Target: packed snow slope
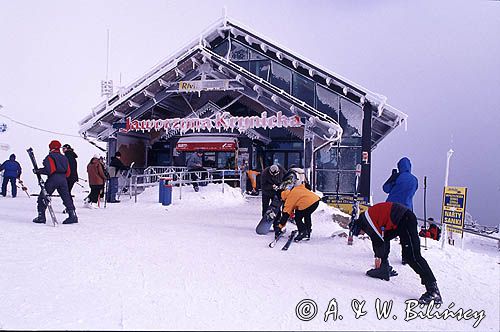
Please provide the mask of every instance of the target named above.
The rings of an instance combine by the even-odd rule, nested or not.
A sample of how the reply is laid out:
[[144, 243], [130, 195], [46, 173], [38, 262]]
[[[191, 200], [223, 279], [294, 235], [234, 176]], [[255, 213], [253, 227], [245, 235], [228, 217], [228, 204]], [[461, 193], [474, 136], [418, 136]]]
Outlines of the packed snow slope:
[[[81, 221], [77, 224], [54, 227], [31, 223], [36, 214], [36, 197], [29, 198], [21, 191], [16, 199], [0, 197], [0, 267], [0, 329], [73, 330], [395, 330], [458, 330], [499, 331], [499, 258], [495, 243], [485, 244], [492, 249], [479, 252], [452, 247], [441, 250], [437, 241], [428, 241], [430, 249], [423, 251], [438, 280], [444, 302], [440, 308], [408, 308], [405, 301], [419, 297], [424, 291], [417, 275], [407, 266], [402, 266], [398, 241], [392, 243], [391, 263], [400, 274], [387, 282], [367, 277], [364, 272], [373, 266], [373, 257], [370, 240], [355, 238], [353, 246], [347, 246], [345, 238], [330, 236], [339, 226], [331, 220], [337, 210], [322, 204], [313, 216], [313, 231], [311, 241], [304, 243], [293, 243], [288, 251], [281, 251], [284, 239], [273, 249], [268, 247], [272, 233], [267, 236], [256, 235], [255, 227], [260, 217], [260, 198], [243, 198], [238, 190], [226, 186], [223, 194], [221, 185], [208, 185], [196, 193], [189, 187], [183, 187], [181, 200], [175, 187], [172, 206], [158, 204], [158, 188], [151, 188], [139, 196], [137, 204], [122, 195], [122, 202], [93, 210], [83, 208], [82, 200], [85, 194], [80, 187], [75, 187], [77, 212]], [[378, 318], [376, 311], [377, 300], [392, 302], [392, 309], [387, 318]], [[435, 314], [449, 308], [454, 313], [463, 313], [464, 318], [437, 319]], [[56, 197], [53, 201], [59, 221], [63, 220], [61, 200]], [[361, 315], [356, 320], [354, 308]], [[295, 227], [289, 224], [288, 233]]]

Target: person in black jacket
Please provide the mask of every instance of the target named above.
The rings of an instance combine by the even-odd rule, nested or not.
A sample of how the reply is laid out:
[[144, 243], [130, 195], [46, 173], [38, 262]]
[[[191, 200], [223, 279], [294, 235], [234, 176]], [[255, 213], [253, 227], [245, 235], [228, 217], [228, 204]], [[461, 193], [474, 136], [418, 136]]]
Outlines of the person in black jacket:
[[110, 175], [107, 193], [107, 202], [112, 203], [119, 203], [120, 201], [116, 199], [116, 195], [118, 192], [118, 178], [121, 171], [130, 169], [130, 168], [122, 163], [121, 158], [121, 154], [118, 150], [113, 158], [111, 158], [109, 166], [109, 177]]
[[264, 216], [273, 198], [277, 191], [278, 187], [282, 182], [285, 171], [283, 168], [278, 165], [272, 165], [264, 169], [261, 176], [262, 205], [262, 216]]
[[67, 158], [69, 163], [70, 169], [70, 176], [67, 178], [69, 194], [71, 195], [71, 192], [74, 185], [78, 180], [79, 178], [77, 170], [77, 160], [75, 160], [79, 157], [77, 155], [69, 144], [64, 144], [62, 148], [64, 154]]
[[[68, 159], [60, 152], [61, 144], [58, 140], [54, 140], [50, 142], [49, 147], [50, 151], [48, 155], [43, 161], [43, 167], [32, 171], [36, 174], [48, 175], [48, 177], [45, 183], [45, 188], [48, 195], [50, 195], [56, 190], [58, 192], [69, 215], [68, 218], [63, 221], [63, 224], [70, 224], [79, 222], [76, 214], [75, 207], [71, 195], [69, 194], [67, 178], [70, 175], [71, 171]], [[41, 193], [38, 197], [37, 204], [38, 216], [32, 221], [35, 223], [45, 223], [46, 221], [45, 212], [47, 208], [43, 199]]]

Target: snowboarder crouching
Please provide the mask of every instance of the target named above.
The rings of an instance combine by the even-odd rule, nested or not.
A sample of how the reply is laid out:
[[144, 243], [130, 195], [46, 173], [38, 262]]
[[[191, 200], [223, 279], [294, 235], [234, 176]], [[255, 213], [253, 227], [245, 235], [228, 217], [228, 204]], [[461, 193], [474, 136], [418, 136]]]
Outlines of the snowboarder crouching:
[[[70, 224], [78, 222], [74, 204], [68, 188], [67, 178], [70, 174], [70, 167], [67, 157], [60, 153], [61, 144], [58, 140], [54, 140], [50, 142], [49, 147], [50, 151], [48, 155], [43, 161], [43, 167], [32, 171], [36, 174], [48, 175], [48, 177], [45, 183], [45, 188], [48, 195], [50, 195], [56, 190], [57, 190], [69, 215], [70, 216], [63, 221], [63, 224]], [[44, 202], [42, 194], [38, 196], [37, 204], [38, 216], [32, 221], [36, 223], [45, 223], [46, 221], [45, 213], [47, 206]]]
[[284, 200], [283, 214], [279, 223], [274, 225], [275, 237], [279, 236], [285, 226], [288, 219], [295, 212], [295, 220], [299, 233], [294, 240], [296, 242], [303, 240], [310, 240], [312, 225], [311, 214], [318, 208], [320, 197], [308, 189], [307, 190], [304, 180], [296, 179], [291, 190], [286, 190], [281, 193], [282, 200]]
[[388, 257], [390, 250], [390, 240], [399, 235], [402, 248], [402, 255], [408, 265], [420, 276], [422, 284], [426, 286], [426, 292], [419, 298], [419, 303], [426, 304], [434, 300], [434, 304], [442, 304], [442, 299], [437, 284], [436, 279], [426, 260], [421, 256], [420, 245], [420, 240], [417, 231], [417, 219], [414, 213], [409, 209], [400, 203], [385, 202], [376, 204], [361, 214], [359, 218], [353, 221], [349, 226], [353, 236], [358, 236], [362, 230], [370, 237], [376, 259], [379, 259], [380, 265], [366, 272], [368, 276], [381, 279], [388, 281], [391, 275], [391, 268], [389, 264]]

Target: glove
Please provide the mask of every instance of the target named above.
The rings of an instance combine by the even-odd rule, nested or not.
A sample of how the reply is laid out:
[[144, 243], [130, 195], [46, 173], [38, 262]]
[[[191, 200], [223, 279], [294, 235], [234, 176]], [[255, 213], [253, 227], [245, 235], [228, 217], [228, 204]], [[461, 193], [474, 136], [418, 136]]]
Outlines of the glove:
[[365, 274], [373, 278], [376, 278], [384, 280], [389, 281], [390, 277], [390, 271], [388, 262], [386, 261], [387, 262], [382, 262], [380, 268], [376, 268], [368, 270]]
[[279, 187], [278, 186], [274, 184], [272, 187], [274, 191], [278, 191]]

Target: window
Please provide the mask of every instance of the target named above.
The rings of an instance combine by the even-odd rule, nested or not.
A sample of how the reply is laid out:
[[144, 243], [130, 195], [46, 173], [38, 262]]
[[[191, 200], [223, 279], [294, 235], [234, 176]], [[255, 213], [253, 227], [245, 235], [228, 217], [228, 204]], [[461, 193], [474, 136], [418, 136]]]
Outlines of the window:
[[283, 90], [287, 93], [290, 93], [290, 88], [292, 77], [291, 70], [273, 61], [271, 64], [271, 68], [270, 83], [278, 88]]
[[254, 74], [263, 79], [267, 81], [269, 79], [270, 65], [270, 61], [250, 61], [249, 64], [249, 71]]
[[292, 95], [305, 102], [314, 108], [315, 94], [315, 82], [298, 73], [293, 72], [293, 76]]
[[338, 109], [339, 111], [339, 102], [340, 98], [338, 94], [323, 87], [317, 84], [316, 87], [316, 109], [332, 117], [336, 121], [338, 121], [339, 114]]
[[348, 137], [361, 137], [362, 131], [362, 110], [360, 106], [342, 97], [340, 101], [341, 108], [341, 112], [339, 122], [344, 131], [343, 136]]
[[218, 54], [223, 57], [226, 57], [229, 50], [229, 43], [227, 39], [218, 45], [213, 49], [216, 54]]
[[249, 59], [248, 50], [246, 47], [238, 43], [232, 41], [231, 46], [230, 55], [229, 59], [233, 61], [245, 61]]

